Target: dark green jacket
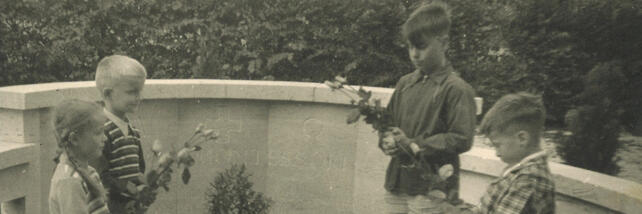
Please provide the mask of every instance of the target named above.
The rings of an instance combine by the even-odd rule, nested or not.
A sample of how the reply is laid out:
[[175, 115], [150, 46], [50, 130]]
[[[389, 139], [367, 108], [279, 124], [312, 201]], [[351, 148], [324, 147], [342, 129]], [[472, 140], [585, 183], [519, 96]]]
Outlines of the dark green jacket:
[[[476, 120], [475, 92], [470, 85], [456, 75], [451, 66], [443, 70], [425, 77], [418, 71], [403, 76], [398, 82], [387, 108], [392, 116], [393, 124], [403, 130], [407, 137], [425, 150], [418, 155], [429, 163], [438, 165], [453, 164], [455, 169], [453, 175], [446, 182], [445, 189], [449, 199], [458, 199], [459, 175], [459, 154], [467, 151], [471, 148]], [[409, 157], [402, 154], [392, 158], [387, 169], [385, 187], [388, 191], [395, 193], [405, 193], [410, 195], [425, 194], [432, 188], [429, 181], [420, 178], [421, 170], [401, 167], [403, 163], [409, 161]]]

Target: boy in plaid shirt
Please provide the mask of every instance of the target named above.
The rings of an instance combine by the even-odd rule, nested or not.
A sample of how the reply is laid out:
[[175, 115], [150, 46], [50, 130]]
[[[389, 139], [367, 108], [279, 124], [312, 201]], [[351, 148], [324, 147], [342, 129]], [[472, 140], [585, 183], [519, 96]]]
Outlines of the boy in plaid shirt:
[[487, 135], [496, 151], [496, 155], [508, 165], [499, 178], [491, 183], [481, 201], [478, 213], [493, 213], [510, 214], [515, 213], [542, 214], [555, 213], [555, 185], [547, 163], [547, 155], [540, 147], [540, 134], [544, 126], [545, 110], [540, 97], [527, 93], [521, 93], [505, 95], [489, 110], [482, 121], [480, 128], [481, 133]]

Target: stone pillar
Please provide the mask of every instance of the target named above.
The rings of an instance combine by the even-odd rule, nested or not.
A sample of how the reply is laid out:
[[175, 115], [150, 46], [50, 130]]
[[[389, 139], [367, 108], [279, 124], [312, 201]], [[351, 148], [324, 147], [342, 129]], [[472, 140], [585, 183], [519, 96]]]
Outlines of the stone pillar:
[[[38, 109], [28, 110], [20, 110], [0, 108], [0, 147], [4, 143], [33, 144], [40, 145], [40, 133], [41, 129], [40, 116], [40, 112]], [[21, 173], [20, 178], [27, 179], [29, 184], [38, 184], [28, 186], [25, 193], [25, 198], [3, 204], [3, 208], [11, 209], [13, 211], [20, 211], [19, 213], [33, 214], [42, 213], [47, 213], [47, 210], [41, 206], [46, 197], [42, 195], [40, 185], [41, 179], [40, 160], [39, 155], [33, 155], [27, 166]], [[39, 154], [39, 146], [37, 146], [36, 153]]]
[[25, 214], [26, 211], [25, 198], [20, 198], [7, 202], [3, 202], [1, 206], [0, 213], [4, 213], [21, 214]]

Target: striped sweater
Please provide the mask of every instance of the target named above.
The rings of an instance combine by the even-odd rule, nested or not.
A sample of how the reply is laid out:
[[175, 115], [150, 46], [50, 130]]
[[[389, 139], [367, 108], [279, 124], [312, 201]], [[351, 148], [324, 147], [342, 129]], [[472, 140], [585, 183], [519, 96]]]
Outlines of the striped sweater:
[[124, 135], [123, 133], [113, 121], [109, 120], [104, 125], [107, 138], [103, 150], [103, 154], [107, 166], [102, 171], [102, 180], [109, 192], [110, 201], [126, 202], [134, 199], [134, 195], [127, 189], [127, 182], [133, 183], [139, 190], [143, 184], [140, 178], [145, 171], [145, 163], [140, 140], [140, 131], [128, 124], [128, 135]]

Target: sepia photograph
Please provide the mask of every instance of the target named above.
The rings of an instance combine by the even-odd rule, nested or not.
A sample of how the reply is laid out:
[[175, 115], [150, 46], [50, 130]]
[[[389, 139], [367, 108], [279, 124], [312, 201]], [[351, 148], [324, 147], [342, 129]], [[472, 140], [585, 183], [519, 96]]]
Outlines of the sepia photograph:
[[642, 0], [0, 0], [0, 214], [525, 214], [633, 214], [642, 212]]

